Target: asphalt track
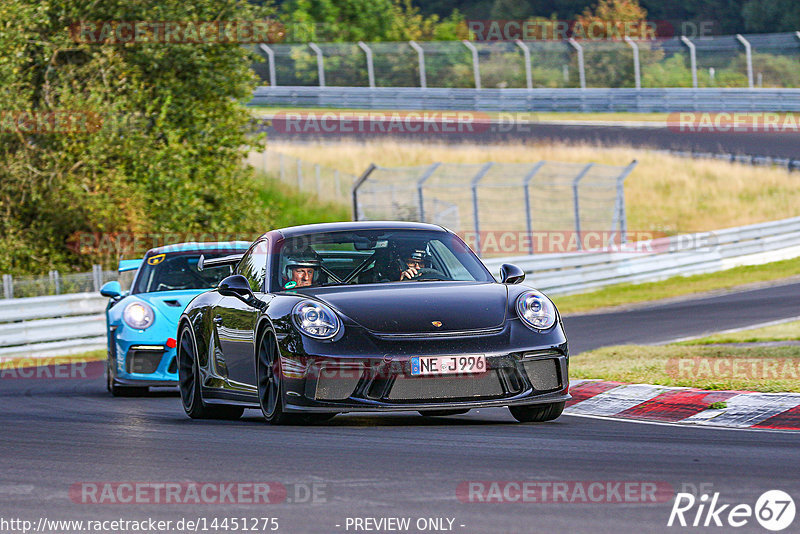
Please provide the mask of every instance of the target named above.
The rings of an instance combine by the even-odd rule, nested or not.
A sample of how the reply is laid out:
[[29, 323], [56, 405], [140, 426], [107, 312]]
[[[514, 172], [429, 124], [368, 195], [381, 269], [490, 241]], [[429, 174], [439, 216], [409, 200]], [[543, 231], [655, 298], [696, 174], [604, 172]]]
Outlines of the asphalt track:
[[260, 131], [266, 132], [269, 139], [279, 141], [329, 141], [350, 138], [363, 141], [386, 137], [412, 141], [452, 143], [497, 143], [518, 142], [535, 143], [550, 142], [585, 143], [601, 146], [624, 146], [704, 153], [729, 154], [795, 159], [800, 158], [800, 133], [795, 131], [783, 132], [711, 132], [681, 131], [658, 125], [625, 125], [558, 122], [554, 121], [528, 122], [495, 121], [486, 127], [461, 128], [451, 133], [442, 133], [435, 130], [423, 131], [391, 130], [386, 122], [382, 126], [386, 131], [377, 130], [368, 121], [360, 126], [354, 126], [352, 119], [343, 119], [340, 126], [328, 118], [328, 131], [314, 123], [300, 121], [297, 126], [278, 121], [271, 125], [263, 125]]
[[[379, 416], [345, 415], [315, 427], [269, 427], [254, 410], [237, 422], [193, 421], [184, 416], [176, 393], [155, 393], [139, 399], [111, 399], [105, 391], [102, 379], [0, 379], [0, 519], [21, 518], [37, 523], [40, 518], [86, 520], [172, 520], [222, 517], [279, 518], [279, 532], [306, 533], [356, 532], [345, 528], [347, 517], [412, 517], [412, 533], [417, 518], [452, 518], [454, 533], [611, 532], [664, 532], [686, 530], [666, 527], [672, 505], [668, 499], [681, 489], [720, 493], [719, 503], [754, 505], [761, 492], [782, 489], [800, 502], [798, 469], [800, 434], [684, 427], [565, 416], [550, 424], [515, 424], [505, 409], [478, 410], [463, 416], [429, 419], [411, 413]], [[598, 345], [662, 340], [666, 336], [679, 336], [798, 315], [800, 284], [787, 285], [624, 312], [568, 317], [566, 323], [574, 353]], [[68, 491], [81, 482], [131, 482], [281, 482], [288, 490], [288, 501], [269, 505], [227, 504], [90, 504]], [[669, 489], [668, 498], [655, 503], [478, 503], [459, 500], [457, 488], [464, 481], [522, 481], [548, 482], [575, 481], [648, 481]], [[303, 488], [317, 484], [317, 502], [305, 503]], [[752, 517], [741, 532], [765, 532]], [[708, 528], [721, 533], [730, 528]], [[693, 519], [696, 505], [686, 517]]]

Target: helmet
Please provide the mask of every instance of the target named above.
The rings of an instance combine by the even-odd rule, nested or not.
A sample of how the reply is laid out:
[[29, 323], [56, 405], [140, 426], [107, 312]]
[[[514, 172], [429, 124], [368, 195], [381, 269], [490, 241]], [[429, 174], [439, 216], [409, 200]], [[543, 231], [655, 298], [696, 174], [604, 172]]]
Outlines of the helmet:
[[292, 269], [301, 267], [314, 268], [313, 282], [317, 283], [320, 273], [320, 269], [321, 263], [317, 254], [313, 249], [307, 248], [302, 250], [292, 252], [288, 254], [284, 271], [284, 277], [288, 280], [292, 280]]
[[414, 260], [422, 263], [424, 267], [428, 266], [429, 255], [424, 248], [411, 247], [411, 248], [400, 249], [398, 256], [401, 261], [405, 263], [409, 260]]

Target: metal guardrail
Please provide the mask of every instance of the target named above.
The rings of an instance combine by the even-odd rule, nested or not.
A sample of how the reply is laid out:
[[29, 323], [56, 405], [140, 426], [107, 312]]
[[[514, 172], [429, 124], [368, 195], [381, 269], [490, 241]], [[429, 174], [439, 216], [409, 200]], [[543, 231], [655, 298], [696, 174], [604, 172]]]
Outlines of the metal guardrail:
[[[552, 294], [569, 294], [619, 283], [653, 281], [674, 276], [714, 272], [741, 265], [753, 265], [800, 256], [800, 217], [715, 231], [661, 238], [639, 244], [640, 249], [649, 249], [653, 252], [583, 252], [499, 258], [484, 261], [493, 272], [498, 273], [502, 263], [513, 263], [523, 268], [528, 275], [525, 283]], [[17, 357], [52, 356], [103, 349], [106, 343], [104, 313], [107, 300], [94, 292], [68, 295], [0, 300], [0, 361]]]
[[719, 271], [737, 266], [761, 264], [800, 256], [800, 217], [708, 232], [667, 237], [637, 243], [638, 249], [651, 252], [591, 252], [496, 258], [484, 261], [494, 274], [499, 272], [502, 263], [514, 263], [528, 273], [525, 283], [552, 294], [571, 294], [621, 283], [656, 281], [674, 276], [699, 274]]
[[654, 88], [632, 89], [627, 88], [549, 89], [542, 88], [528, 89], [421, 88], [399, 87], [347, 87], [263, 86], [256, 88], [250, 105], [285, 107], [434, 110], [570, 112], [608, 112], [629, 111], [633, 112], [728, 111], [800, 112], [800, 89], [695, 88]]
[[63, 295], [0, 300], [0, 360], [17, 357], [41, 357], [63, 355], [103, 349], [106, 345], [104, 312], [108, 299], [94, 292]]

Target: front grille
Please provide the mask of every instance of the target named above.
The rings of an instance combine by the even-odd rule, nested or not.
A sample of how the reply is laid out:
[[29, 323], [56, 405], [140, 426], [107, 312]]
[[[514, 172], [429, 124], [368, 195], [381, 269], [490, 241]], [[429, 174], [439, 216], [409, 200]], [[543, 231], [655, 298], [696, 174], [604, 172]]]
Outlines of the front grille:
[[329, 377], [321, 376], [317, 381], [314, 396], [315, 400], [344, 400], [349, 398], [355, 389], [360, 379], [360, 376], [348, 377], [333, 376]]
[[534, 390], [541, 391], [547, 391], [559, 389], [561, 385], [558, 370], [558, 361], [555, 359], [543, 359], [539, 360], [529, 360], [523, 362], [523, 366]]
[[126, 370], [128, 373], [151, 374], [157, 370], [163, 355], [163, 351], [147, 350], [139, 350], [131, 349], [128, 353], [126, 361]]
[[496, 371], [493, 370], [473, 376], [445, 377], [412, 377], [401, 375], [396, 378], [388, 396], [389, 400], [412, 400], [459, 399], [468, 399], [486, 397], [495, 397], [502, 396], [504, 392]]

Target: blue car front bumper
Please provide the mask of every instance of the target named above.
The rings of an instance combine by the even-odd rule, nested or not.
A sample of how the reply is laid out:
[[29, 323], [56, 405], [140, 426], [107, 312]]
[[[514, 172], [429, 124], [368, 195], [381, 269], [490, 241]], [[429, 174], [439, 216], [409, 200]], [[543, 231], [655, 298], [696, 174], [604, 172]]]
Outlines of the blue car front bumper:
[[153, 386], [176, 386], [178, 382], [176, 354], [176, 347], [168, 347], [168, 338], [156, 340], [145, 331], [137, 331], [124, 327], [112, 333], [112, 345], [114, 352], [112, 356], [114, 362], [114, 382], [120, 385], [138, 386], [142, 387]]

